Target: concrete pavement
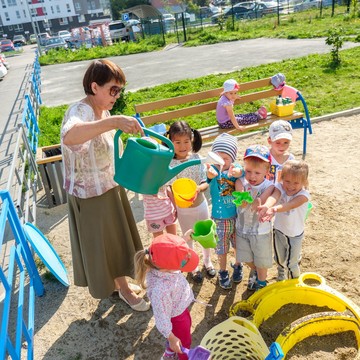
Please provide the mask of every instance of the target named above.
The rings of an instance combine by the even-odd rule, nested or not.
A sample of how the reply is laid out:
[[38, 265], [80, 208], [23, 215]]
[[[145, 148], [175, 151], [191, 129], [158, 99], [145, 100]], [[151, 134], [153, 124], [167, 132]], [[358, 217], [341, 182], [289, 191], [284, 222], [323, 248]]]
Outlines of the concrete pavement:
[[[280, 61], [284, 59], [295, 58], [311, 54], [331, 52], [330, 46], [326, 45], [324, 37], [317, 39], [298, 39], [294, 40], [278, 39], [257, 39], [238, 41], [195, 47], [172, 46], [160, 51], [109, 58], [122, 67], [127, 79], [126, 90], [131, 91], [139, 89], [190, 78], [195, 78], [211, 74], [232, 72], [247, 67]], [[42, 98], [45, 106], [52, 106], [71, 103], [83, 97], [82, 80], [85, 71], [90, 61], [83, 61], [74, 63], [54, 65], [42, 67]], [[360, 45], [355, 43], [345, 43], [343, 49]]]

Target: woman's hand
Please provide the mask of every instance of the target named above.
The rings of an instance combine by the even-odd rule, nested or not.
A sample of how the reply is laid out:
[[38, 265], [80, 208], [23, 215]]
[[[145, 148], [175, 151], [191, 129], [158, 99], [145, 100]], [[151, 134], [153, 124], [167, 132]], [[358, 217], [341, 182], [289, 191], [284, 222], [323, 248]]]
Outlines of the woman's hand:
[[133, 134], [137, 134], [140, 133], [144, 137], [144, 133], [142, 128], [136, 118], [135, 118], [131, 116], [121, 115], [117, 115], [119, 116], [112, 116], [116, 123], [115, 127], [121, 130], [125, 133]]

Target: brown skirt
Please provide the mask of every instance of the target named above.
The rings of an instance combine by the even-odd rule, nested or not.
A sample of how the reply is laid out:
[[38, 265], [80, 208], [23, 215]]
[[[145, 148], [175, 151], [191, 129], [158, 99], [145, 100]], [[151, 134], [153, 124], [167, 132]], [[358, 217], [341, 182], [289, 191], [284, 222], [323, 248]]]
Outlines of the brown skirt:
[[106, 298], [114, 292], [114, 279], [123, 276], [133, 277], [134, 271], [134, 265], [133, 260], [135, 253], [143, 248], [132, 212], [125, 190], [118, 186], [102, 195], [87, 199], [82, 199], [68, 194], [69, 224], [74, 276], [74, 284], [78, 286], [87, 286], [91, 295], [95, 298], [101, 299]]

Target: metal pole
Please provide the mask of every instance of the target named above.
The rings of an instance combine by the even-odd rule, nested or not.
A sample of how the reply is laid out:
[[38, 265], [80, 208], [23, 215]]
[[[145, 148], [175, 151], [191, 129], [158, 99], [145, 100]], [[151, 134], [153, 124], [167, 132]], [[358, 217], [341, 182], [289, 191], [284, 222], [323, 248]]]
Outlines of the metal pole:
[[29, 14], [31, 23], [33, 30], [34, 33], [36, 37], [37, 44], [39, 55], [40, 57], [41, 55], [41, 48], [38, 36], [34, 22], [32, 18], [32, 15], [29, 6], [28, 2], [27, 0], [25, 1], [26, 3], [27, 9]]

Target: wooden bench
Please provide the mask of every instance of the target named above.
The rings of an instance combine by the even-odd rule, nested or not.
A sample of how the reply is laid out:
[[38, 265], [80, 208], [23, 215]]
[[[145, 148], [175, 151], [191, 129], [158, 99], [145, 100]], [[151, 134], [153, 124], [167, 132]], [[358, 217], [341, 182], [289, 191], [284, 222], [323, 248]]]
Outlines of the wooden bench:
[[[216, 105], [223, 88], [214, 89], [161, 100], [142, 104], [135, 105], [136, 116], [147, 126], [159, 123], [168, 122], [172, 120], [181, 119], [191, 116], [216, 110]], [[307, 133], [312, 134], [311, 122], [306, 102], [300, 92], [293, 88], [287, 87], [294, 93], [293, 100], [302, 105], [303, 112], [295, 111], [292, 115], [280, 117], [273, 114], [269, 113], [266, 119], [260, 120], [258, 124], [247, 125], [246, 130], [241, 132], [236, 129], [222, 129], [217, 125], [201, 128], [197, 128], [200, 132], [204, 141], [212, 140], [218, 135], [223, 132], [242, 134], [261, 128], [267, 127], [274, 121], [279, 119], [290, 121], [293, 129], [303, 129], [304, 133], [303, 138], [303, 158], [306, 153]], [[235, 101], [236, 105], [272, 98], [274, 99], [283, 92], [274, 89], [271, 83], [271, 78], [257, 80], [240, 84], [240, 93], [241, 98]], [[172, 107], [179, 107], [174, 110], [168, 109]], [[235, 113], [239, 112], [235, 108]], [[214, 112], [214, 120], [216, 121]]]

